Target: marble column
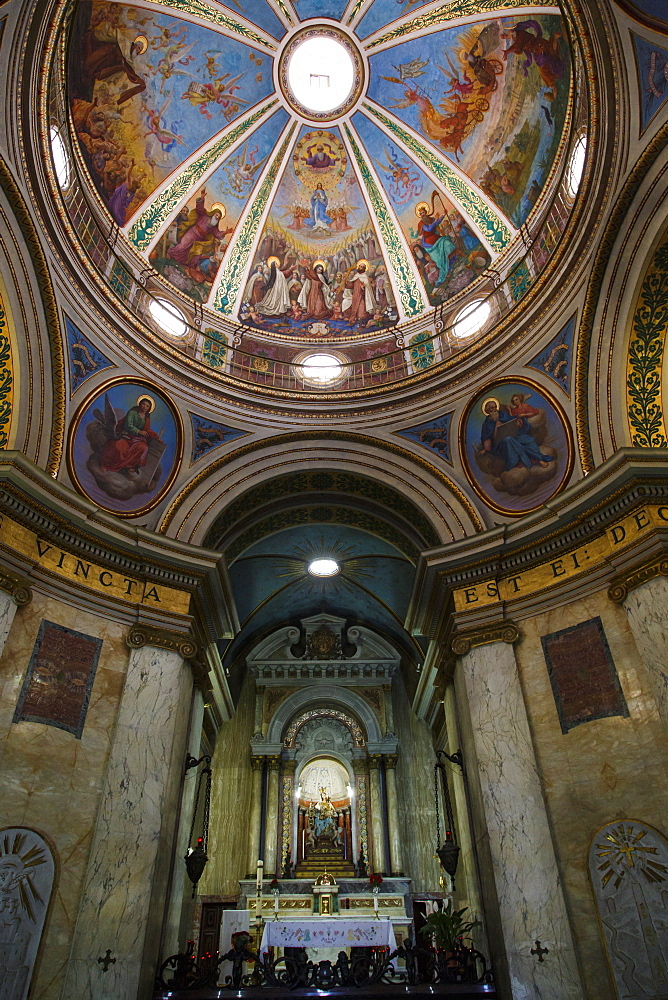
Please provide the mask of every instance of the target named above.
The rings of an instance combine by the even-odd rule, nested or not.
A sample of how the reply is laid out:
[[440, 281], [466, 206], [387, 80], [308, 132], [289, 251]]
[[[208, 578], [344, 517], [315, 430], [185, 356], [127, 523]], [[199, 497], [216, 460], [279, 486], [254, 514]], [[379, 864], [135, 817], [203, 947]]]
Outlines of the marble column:
[[[446, 762], [448, 782], [451, 790], [457, 837], [461, 852], [455, 880], [457, 908], [467, 904], [473, 917], [479, 919], [483, 917], [483, 908], [480, 893], [477, 867], [471, 830], [463, 771], [460, 767]], [[454, 686], [451, 682], [445, 690], [444, 701], [444, 708], [449, 745], [445, 748], [450, 755], [460, 748], [461, 738], [459, 734]]]
[[[532, 742], [513, 645], [502, 641], [472, 648], [461, 660], [471, 719], [474, 760], [465, 759], [468, 776], [478, 772], [502, 930], [513, 1000], [582, 1000], [584, 993], [580, 978]], [[531, 952], [537, 938], [550, 951], [542, 963]]]
[[280, 757], [267, 757], [269, 769], [267, 788], [266, 821], [264, 865], [265, 879], [271, 873], [272, 877], [277, 875], [277, 851], [278, 829], [279, 797], [279, 777]]
[[380, 775], [381, 757], [373, 754], [369, 759], [370, 793], [372, 839], [372, 870], [377, 873], [386, 874], [387, 870], [385, 854], [385, 843]]
[[390, 871], [392, 875], [400, 875], [403, 871], [400, 834], [396, 778], [397, 754], [385, 755], [385, 770], [388, 814], [390, 857]]
[[662, 721], [668, 728], [668, 578], [661, 576], [650, 580], [628, 593], [623, 602], [638, 650], [648, 671], [652, 689]]
[[18, 607], [16, 601], [7, 593], [0, 591], [0, 655], [1, 655]]
[[[183, 773], [192, 686], [192, 671], [177, 652], [147, 646], [130, 651], [128, 668], [111, 749], [62, 996], [62, 1000], [112, 1000], [149, 996], [156, 969], [165, 901], [165, 883], [156, 876], [173, 851], [175, 809]], [[115, 961], [105, 971], [99, 960], [108, 950]]]
[[264, 761], [264, 756], [253, 756], [251, 760], [252, 772], [252, 788], [249, 839], [249, 853], [247, 865], [248, 877], [255, 877], [258, 859], [263, 857], [260, 841], [262, 805], [262, 780]]
[[[184, 860], [189, 844], [189, 839], [195, 795], [203, 763], [199, 768], [191, 768], [185, 774], [182, 791], [179, 820], [166, 921], [161, 952], [161, 960], [185, 950], [187, 938], [182, 940], [179, 935], [182, 912], [191, 895], [191, 883], [188, 878]], [[202, 740], [202, 726], [204, 714], [204, 701], [200, 689], [194, 689], [191, 707], [188, 740], [186, 752], [199, 760]]]

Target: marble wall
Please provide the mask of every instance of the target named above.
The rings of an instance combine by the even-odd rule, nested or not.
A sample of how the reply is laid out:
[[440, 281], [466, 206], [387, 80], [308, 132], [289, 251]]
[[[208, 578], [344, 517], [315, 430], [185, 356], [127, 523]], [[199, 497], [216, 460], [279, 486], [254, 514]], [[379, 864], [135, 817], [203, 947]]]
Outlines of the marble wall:
[[0, 655], [1, 655], [17, 610], [17, 605], [9, 595], [4, 592], [0, 591]]
[[[52, 846], [57, 866], [56, 887], [44, 932], [44, 943], [36, 964], [31, 995], [32, 1000], [59, 1000], [72, 940], [118, 708], [128, 661], [128, 651], [125, 641], [126, 628], [37, 593], [31, 604], [17, 610], [0, 661], [0, 756], [3, 762], [3, 784], [0, 799], [0, 826], [28, 826], [40, 833]], [[12, 722], [24, 674], [43, 618], [104, 640], [81, 739], [60, 729], [31, 722]]]
[[[593, 836], [607, 823], [630, 815], [665, 832], [668, 809], [668, 737], [661, 718], [649, 667], [644, 663], [624, 608], [610, 601], [605, 591], [519, 623], [524, 638], [515, 647], [534, 745], [572, 927], [588, 1000], [610, 1000], [615, 994], [601, 936], [588, 871], [588, 853]], [[600, 616], [629, 711], [629, 717], [602, 718], [577, 726], [564, 735], [561, 730], [539, 637], [595, 617]], [[660, 663], [661, 647], [657, 641], [647, 646], [648, 661]], [[642, 593], [634, 603], [640, 620], [653, 621], [651, 608], [641, 614]], [[663, 614], [660, 603], [654, 616]]]
[[[513, 645], [499, 642], [475, 647], [461, 659], [472, 727], [473, 745], [465, 748], [468, 771], [477, 766], [510, 982], [513, 1000], [582, 1000], [583, 994], [549, 824], [543, 799]], [[549, 949], [549, 961], [531, 954], [536, 939]]]
[[398, 739], [398, 759], [396, 772], [399, 821], [401, 834], [404, 873], [412, 879], [411, 892], [439, 891], [440, 864], [434, 856], [436, 844], [433, 774], [434, 752], [431, 732], [426, 723], [418, 719], [411, 707], [402, 679], [398, 674], [393, 681], [393, 717], [395, 732]]
[[202, 895], [236, 897], [239, 893], [239, 880], [247, 875], [250, 829], [252, 774], [250, 754], [250, 741], [253, 735], [255, 710], [255, 682], [250, 676], [245, 679], [235, 715], [218, 730], [212, 764], [213, 774], [209, 852], [210, 860], [200, 883], [199, 891]]
[[[164, 909], [166, 881], [175, 833], [176, 808], [183, 774], [192, 688], [192, 671], [177, 653], [148, 646], [130, 651], [128, 668], [105, 781], [63, 995], [81, 1000], [116, 1000], [120, 997], [148, 996], [156, 973]], [[106, 969], [98, 960], [109, 950], [116, 961]]]

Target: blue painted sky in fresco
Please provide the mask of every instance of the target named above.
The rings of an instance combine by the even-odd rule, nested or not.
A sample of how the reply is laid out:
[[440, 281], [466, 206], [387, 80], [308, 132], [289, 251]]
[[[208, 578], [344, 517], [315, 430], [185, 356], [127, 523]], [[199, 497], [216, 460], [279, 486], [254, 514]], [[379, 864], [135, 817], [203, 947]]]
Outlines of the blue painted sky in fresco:
[[279, 41], [287, 31], [279, 18], [264, 0], [232, 0], [224, 5], [221, 0], [221, 5], [230, 10], [232, 14], [241, 14], [248, 20], [266, 31]]
[[413, 0], [412, 4], [409, 0], [376, 0], [363, 17], [355, 30], [355, 34], [361, 39], [366, 38], [391, 22], [399, 18], [403, 20], [410, 17], [415, 11], [427, 4], [431, 0]]
[[293, 0], [294, 6], [301, 21], [316, 17], [325, 17], [340, 20], [342, 15], [346, 8], [347, 4], [347, 0]]

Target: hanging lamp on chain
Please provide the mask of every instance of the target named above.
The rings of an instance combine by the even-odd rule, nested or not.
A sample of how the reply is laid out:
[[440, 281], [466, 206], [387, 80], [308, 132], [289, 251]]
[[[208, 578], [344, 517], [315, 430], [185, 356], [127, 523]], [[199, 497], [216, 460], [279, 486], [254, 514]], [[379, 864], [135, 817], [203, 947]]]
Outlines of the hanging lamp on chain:
[[[195, 898], [196, 888], [209, 859], [207, 855], [212, 775], [211, 766], [211, 756], [205, 755], [198, 760], [189, 754], [186, 760], [186, 773], [190, 768], [205, 764], [199, 775], [188, 844], [188, 848], [184, 859], [188, 876], [193, 884], [192, 898]], [[194, 848], [192, 845], [198, 813], [200, 797], [203, 781], [205, 781], [205, 787], [202, 820], [202, 834], [198, 836]]]
[[[434, 768], [434, 788], [436, 819], [436, 853], [443, 868], [452, 880], [452, 888], [455, 889], [455, 877], [460, 851], [457, 841], [454, 819], [446, 770], [443, 757], [463, 768], [461, 753], [458, 751], [451, 756], [442, 750], [436, 752], [437, 759]], [[442, 845], [441, 843], [438, 779], [440, 771], [442, 790], [447, 819], [447, 827]]]

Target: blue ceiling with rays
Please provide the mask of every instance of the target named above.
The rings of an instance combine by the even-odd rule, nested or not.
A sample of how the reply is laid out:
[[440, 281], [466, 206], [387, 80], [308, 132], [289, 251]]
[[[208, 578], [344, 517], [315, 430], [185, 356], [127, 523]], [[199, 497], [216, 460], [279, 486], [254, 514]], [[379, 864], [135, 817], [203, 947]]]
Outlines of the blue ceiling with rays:
[[[393, 640], [409, 659], [420, 660], [420, 650], [403, 629], [415, 568], [409, 558], [389, 542], [370, 533], [350, 526], [325, 523], [294, 526], [266, 536], [242, 552], [228, 567], [242, 629], [238, 637], [225, 652], [225, 665], [231, 666], [241, 651], [258, 638], [289, 622], [296, 624], [303, 618], [322, 612], [345, 617], [349, 625], [362, 624]], [[335, 558], [341, 569], [336, 576], [318, 579], [308, 573], [307, 566], [314, 558]]]

